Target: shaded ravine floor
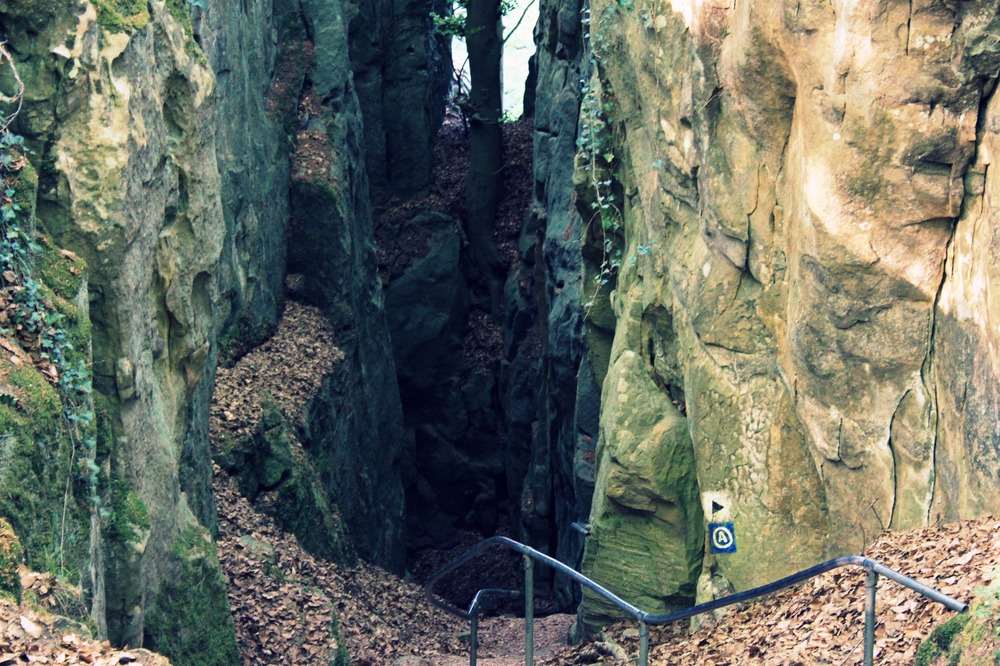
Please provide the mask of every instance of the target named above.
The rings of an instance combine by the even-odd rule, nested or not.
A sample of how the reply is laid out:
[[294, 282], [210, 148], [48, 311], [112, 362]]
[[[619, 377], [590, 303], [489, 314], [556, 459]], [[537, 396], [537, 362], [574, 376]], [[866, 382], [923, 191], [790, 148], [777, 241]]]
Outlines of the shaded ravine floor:
[[[339, 634], [354, 666], [393, 664], [433, 664], [468, 663], [467, 624], [437, 609], [425, 600], [421, 588], [366, 562], [349, 569], [314, 557], [302, 549], [294, 537], [281, 530], [270, 516], [252, 507], [225, 472], [216, 466], [214, 483], [219, 519], [218, 553], [225, 575], [244, 665], [331, 664], [340, 647], [333, 634]], [[301, 424], [303, 408], [342, 355], [337, 351], [333, 334], [319, 310], [290, 301], [274, 336], [239, 360], [233, 368], [220, 368], [213, 401], [210, 433], [216, 446], [223, 437], [247, 437], [253, 433], [261, 416], [260, 396], [269, 395], [291, 423]], [[482, 623], [481, 664], [500, 666], [523, 663], [523, 619], [512, 617], [485, 618]], [[554, 616], [539, 621], [537, 639], [538, 655], [553, 654], [564, 648], [571, 616]]]
[[[462, 639], [468, 625], [428, 604], [419, 587], [365, 562], [351, 569], [318, 560], [302, 550], [294, 538], [278, 529], [270, 518], [254, 510], [223, 473], [217, 472], [215, 484], [220, 513], [219, 557], [229, 582], [229, 595], [244, 665], [330, 664], [339, 646], [329, 629], [334, 619], [353, 666], [468, 664], [468, 646]], [[505, 666], [523, 663], [523, 619], [508, 617], [483, 619], [480, 663], [486, 665]], [[554, 655], [564, 648], [571, 616], [546, 617], [536, 623], [536, 643], [539, 656]]]

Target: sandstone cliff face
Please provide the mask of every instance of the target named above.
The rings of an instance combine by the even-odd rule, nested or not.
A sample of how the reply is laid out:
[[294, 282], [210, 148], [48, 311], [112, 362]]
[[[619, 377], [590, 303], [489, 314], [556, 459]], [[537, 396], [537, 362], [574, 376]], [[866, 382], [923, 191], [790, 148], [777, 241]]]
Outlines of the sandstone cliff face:
[[[594, 1], [588, 18], [598, 73], [587, 86], [576, 175], [578, 208], [590, 225], [584, 257], [595, 300], [589, 308], [591, 355], [604, 382], [596, 493], [584, 570], [602, 581], [624, 583], [621, 561], [662, 575], [628, 588], [634, 597], [666, 609], [697, 596], [756, 585], [836, 553], [857, 552], [874, 532], [981, 513], [998, 502], [997, 295], [997, 212], [991, 197], [997, 178], [990, 165], [997, 148], [998, 4], [929, 2], [659, 3]], [[703, 524], [712, 518], [736, 523], [737, 554], [704, 555]], [[611, 326], [615, 336], [608, 355], [600, 331]], [[594, 618], [610, 612], [591, 603]]]
[[[220, 347], [231, 357], [268, 334], [281, 310], [287, 260], [303, 271], [317, 267], [311, 260], [337, 259], [313, 271], [308, 294], [321, 303], [343, 337], [350, 373], [329, 380], [308, 421], [308, 438], [327, 491], [345, 519], [359, 553], [396, 569], [402, 562], [402, 491], [396, 467], [401, 416], [374, 265], [358, 109], [351, 82], [342, 4], [331, 0], [218, 3], [199, 11], [183, 0], [149, 2], [1, 2], [0, 23], [28, 90], [17, 129], [36, 152], [38, 224], [59, 244], [76, 252], [90, 267], [81, 321], [91, 320], [101, 500], [111, 517], [96, 509], [75, 539], [75, 564], [85, 573], [97, 628], [117, 643], [152, 646], [185, 663], [234, 663], [237, 659], [224, 587], [209, 534], [215, 527], [207, 412]], [[292, 177], [290, 155], [303, 85], [317, 95], [323, 160], [332, 167], [317, 183]], [[46, 481], [64, 487], [73, 469], [42, 462]], [[302, 248], [327, 248], [328, 254], [303, 256]], [[115, 522], [115, 509], [123, 509], [126, 528]]]
[[[164, 3], [154, 3], [142, 29], [131, 34], [107, 30], [93, 5], [25, 7], [15, 2], [8, 7], [4, 23], [9, 41], [17, 42], [28, 92], [20, 129], [40, 155], [38, 218], [53, 237], [85, 258], [90, 268], [89, 309], [93, 327], [94, 386], [108, 401], [103, 427], [113, 433], [101, 461], [107, 479], [126, 479], [151, 519], [148, 529], [134, 543], [111, 544], [92, 552], [95, 614], [99, 629], [124, 643], [156, 642], [174, 629], [180, 589], [202, 586], [208, 590], [205, 620], [218, 623], [219, 642], [211, 641], [220, 661], [235, 655], [235, 641], [225, 638], [228, 609], [219, 595], [224, 589], [208, 535], [192, 509], [209, 506], [207, 442], [188, 438], [193, 394], [208, 394], [208, 362], [215, 334], [213, 309], [218, 295], [213, 277], [221, 253], [224, 228], [212, 129], [215, 122], [212, 73], [199, 59], [189, 33]], [[181, 460], [201, 460], [181, 475]], [[203, 522], [210, 525], [210, 512], [201, 510]]]

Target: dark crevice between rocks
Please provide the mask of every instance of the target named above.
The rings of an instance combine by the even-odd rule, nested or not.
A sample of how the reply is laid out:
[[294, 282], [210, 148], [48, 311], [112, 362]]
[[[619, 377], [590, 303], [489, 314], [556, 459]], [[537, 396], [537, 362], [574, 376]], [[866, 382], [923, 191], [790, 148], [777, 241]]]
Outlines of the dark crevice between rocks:
[[[428, 192], [424, 197], [391, 200], [376, 211], [375, 224], [380, 275], [384, 285], [386, 307], [407, 431], [404, 467], [408, 513], [407, 539], [412, 566], [419, 568], [420, 554], [427, 549], [444, 549], [498, 532], [511, 533], [513, 500], [505, 451], [506, 435], [501, 381], [504, 332], [490, 315], [486, 300], [478, 292], [463, 230], [465, 173], [468, 160], [468, 136], [457, 118], [448, 117], [438, 134]], [[517, 237], [530, 195], [531, 169], [531, 132], [529, 119], [505, 126], [508, 164], [505, 173], [507, 192], [496, 227], [495, 243], [508, 266], [517, 262]]]

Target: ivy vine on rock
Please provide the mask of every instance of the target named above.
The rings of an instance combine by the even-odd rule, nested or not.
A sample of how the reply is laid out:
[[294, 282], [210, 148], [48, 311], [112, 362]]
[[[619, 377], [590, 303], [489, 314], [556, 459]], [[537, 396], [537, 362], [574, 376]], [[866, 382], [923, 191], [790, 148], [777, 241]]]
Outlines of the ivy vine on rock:
[[[58, 252], [39, 236], [35, 228], [33, 202], [37, 177], [27, 160], [29, 152], [22, 137], [9, 130], [19, 113], [24, 88], [13, 60], [4, 45], [0, 43], [0, 66], [6, 65], [13, 74], [18, 89], [12, 94], [0, 93], [0, 108], [13, 107], [9, 113], [0, 113], [0, 345], [13, 354], [10, 362], [17, 366], [30, 363], [48, 383], [56, 388], [62, 404], [63, 433], [72, 444], [71, 465], [85, 488], [87, 502], [95, 509], [101, 509], [99, 487], [100, 471], [95, 461], [94, 411], [92, 397], [92, 375], [85, 351], [73, 343], [74, 332], [80, 327], [74, 307], [45, 284], [37, 264], [42, 253]], [[60, 251], [59, 258], [73, 264], [80, 260], [72, 252]], [[71, 265], [69, 271], [74, 277], [83, 274], [79, 267]], [[72, 486], [67, 482], [65, 508], [72, 493]]]
[[598, 249], [598, 269], [593, 278], [593, 291], [584, 306], [587, 313], [593, 308], [595, 299], [613, 285], [623, 258], [624, 235], [621, 185], [614, 171], [619, 164], [612, 142], [611, 125], [614, 109], [613, 98], [603, 93], [598, 83], [590, 84], [583, 82], [579, 135], [577, 140], [576, 171], [574, 178], [577, 209], [587, 223], [587, 244]]

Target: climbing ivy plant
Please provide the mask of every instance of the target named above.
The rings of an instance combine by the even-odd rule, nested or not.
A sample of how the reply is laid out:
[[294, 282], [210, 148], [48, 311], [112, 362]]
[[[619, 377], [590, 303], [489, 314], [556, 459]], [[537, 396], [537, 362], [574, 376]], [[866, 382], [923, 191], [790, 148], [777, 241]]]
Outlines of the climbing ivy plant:
[[[429, 15], [438, 33], [445, 36], [465, 39], [466, 35], [466, 24], [468, 0], [455, 0], [450, 14], [441, 15], [431, 11]], [[500, 16], [507, 16], [517, 5], [517, 0], [500, 0], [499, 6]], [[198, 3], [203, 0], [193, 0]]]
[[72, 478], [66, 479], [58, 536], [54, 537], [57, 565], [63, 569], [62, 555], [68, 531], [67, 522], [75, 487], [84, 487], [86, 500], [93, 510], [101, 510], [99, 486], [100, 471], [95, 462], [96, 446], [91, 374], [84, 351], [76, 346], [72, 340], [77, 324], [60, 309], [58, 296], [41, 281], [37, 259], [45, 249], [38, 242], [33, 216], [34, 174], [28, 163], [24, 139], [9, 129], [19, 113], [24, 89], [11, 56], [0, 43], [0, 66], [6, 66], [16, 83], [17, 91], [12, 95], [0, 94], [0, 108], [12, 108], [9, 114], [0, 115], [0, 335], [7, 339], [5, 346], [9, 349], [16, 343], [23, 351], [15, 354], [19, 364], [33, 364], [41, 376], [56, 389], [61, 405], [61, 432], [70, 443], [69, 466]]
[[622, 264], [623, 248], [623, 212], [621, 206], [621, 186], [615, 174], [617, 159], [613, 146], [610, 126], [614, 109], [613, 98], [602, 95], [598, 86], [582, 82], [583, 99], [581, 105], [580, 130], [577, 142], [577, 206], [599, 244], [601, 255], [599, 268], [593, 279], [595, 283], [592, 296], [585, 305], [585, 309], [589, 312], [602, 288], [613, 282]]

